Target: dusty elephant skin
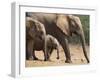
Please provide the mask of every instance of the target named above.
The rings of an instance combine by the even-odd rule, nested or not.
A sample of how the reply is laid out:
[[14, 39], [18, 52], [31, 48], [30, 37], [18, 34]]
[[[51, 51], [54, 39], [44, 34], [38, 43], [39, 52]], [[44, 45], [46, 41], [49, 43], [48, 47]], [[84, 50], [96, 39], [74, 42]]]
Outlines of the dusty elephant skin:
[[[48, 61], [49, 59], [51, 54], [53, 50], [53, 49], [57, 49], [57, 59], [59, 59], [59, 41], [58, 43], [57, 39], [50, 35], [46, 35], [45, 40], [46, 38], [46, 48], [47, 52], [46, 50], [47, 58]], [[44, 46], [44, 41], [42, 40], [40, 40], [36, 37], [35, 36], [33, 48], [33, 53], [36, 51], [41, 51], [42, 50], [45, 54], [45, 47], [44, 49], [45, 44]], [[44, 56], [45, 56], [45, 55], [44, 54]]]
[[[37, 58], [35, 56], [34, 50], [34, 46], [36, 42], [36, 41], [43, 42], [44, 42], [45, 45], [45, 38], [46, 34], [45, 29], [43, 24], [36, 20], [29, 17], [26, 17], [26, 59], [32, 59], [36, 60]], [[44, 50], [44, 55], [46, 61], [47, 59], [46, 52]], [[46, 46], [42, 46], [43, 48]]]
[[81, 40], [84, 55], [88, 63], [89, 63], [89, 60], [87, 54], [85, 43], [85, 39], [83, 30], [81, 22], [79, 18], [79, 17], [72, 15], [55, 14], [49, 14], [41, 13], [37, 13], [27, 12], [26, 14], [34, 19], [38, 20], [39, 21], [43, 24], [44, 24], [45, 30], [46, 28], [46, 33], [51, 35], [55, 37], [61, 45], [64, 51], [66, 59], [65, 62], [70, 63], [71, 63], [71, 58], [68, 42], [68, 37], [72, 36], [72, 34], [75, 34], [80, 37], [80, 42]]
[[[27, 41], [26, 40], [27, 46], [26, 44], [27, 50], [26, 55], [27, 61], [29, 57], [30, 59], [33, 55], [33, 59], [36, 60], [37, 59], [35, 55], [35, 50], [38, 51], [43, 50], [44, 54], [44, 57], [46, 57], [45, 52], [45, 46], [46, 46], [46, 52], [48, 61], [49, 59], [49, 58], [53, 50], [53, 49], [57, 49], [57, 59], [59, 59], [59, 43], [56, 38], [55, 38], [51, 35], [46, 35], [44, 27], [42, 23], [38, 22], [38, 21], [33, 19], [29, 17], [27, 17], [26, 20], [26, 27], [27, 25], [26, 33], [27, 31], [26, 35]], [[46, 45], [45, 45], [45, 41], [46, 41]], [[45, 59], [46, 61], [46, 58]]]
[[48, 59], [49, 59], [51, 55], [51, 54], [53, 51], [53, 49], [56, 49], [57, 51], [57, 59], [59, 59], [59, 45], [60, 47], [58, 40], [54, 37], [51, 35], [46, 35], [46, 49], [47, 47], [46, 51], [47, 49]]

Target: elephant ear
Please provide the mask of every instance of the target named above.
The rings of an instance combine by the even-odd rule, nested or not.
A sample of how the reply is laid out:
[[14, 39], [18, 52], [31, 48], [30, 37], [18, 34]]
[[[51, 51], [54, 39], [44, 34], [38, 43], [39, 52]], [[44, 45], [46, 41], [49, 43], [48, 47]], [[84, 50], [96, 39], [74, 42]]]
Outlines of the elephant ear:
[[59, 30], [63, 30], [61, 31], [66, 35], [70, 35], [69, 25], [68, 21], [66, 17], [66, 15], [57, 15], [56, 22], [57, 27], [61, 29]]

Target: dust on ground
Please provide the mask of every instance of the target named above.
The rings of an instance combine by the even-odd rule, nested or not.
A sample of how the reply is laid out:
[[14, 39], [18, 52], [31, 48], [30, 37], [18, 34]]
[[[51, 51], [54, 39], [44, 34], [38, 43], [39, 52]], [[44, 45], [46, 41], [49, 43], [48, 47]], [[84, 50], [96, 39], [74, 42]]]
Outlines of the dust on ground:
[[[63, 50], [61, 46], [60, 49], [60, 54], [59, 52], [60, 59], [56, 59], [57, 55], [57, 51], [55, 49], [52, 53], [50, 59], [50, 61], [44, 61], [44, 53], [41, 51], [35, 51], [35, 53], [36, 57], [40, 60], [26, 60], [25, 62], [25, 66], [28, 67], [44, 66], [54, 66], [69, 65], [73, 65], [80, 64], [78, 65], [83, 64], [87, 64], [87, 62], [84, 56], [82, 46], [80, 45], [70, 45], [72, 44], [69, 45], [70, 49], [72, 63], [65, 63], [65, 55]], [[88, 56], [89, 56], [89, 46], [86, 46], [86, 48]]]

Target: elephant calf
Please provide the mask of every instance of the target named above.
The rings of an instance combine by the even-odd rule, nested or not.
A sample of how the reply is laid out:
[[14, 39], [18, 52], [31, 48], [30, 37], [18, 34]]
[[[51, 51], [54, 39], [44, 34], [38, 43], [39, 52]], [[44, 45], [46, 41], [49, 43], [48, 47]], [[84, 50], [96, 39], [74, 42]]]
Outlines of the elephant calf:
[[57, 50], [57, 59], [59, 59], [59, 44], [58, 40], [54, 37], [48, 34], [47, 36], [46, 34], [46, 43], [47, 49], [48, 53], [47, 51], [48, 57], [49, 58], [54, 48], [55, 49]]
[[[36, 37], [35, 38], [35, 44], [33, 46], [33, 55], [34, 53], [34, 51], [37, 50], [38, 51], [43, 50], [44, 54], [45, 52], [45, 50], [46, 48], [47, 60], [49, 60], [51, 54], [54, 49], [57, 49], [57, 59], [59, 59], [59, 43], [56, 38], [48, 34], [47, 36], [46, 34], [45, 40], [46, 38], [46, 47], [45, 48], [42, 46], [45, 46], [44, 43], [44, 41], [40, 40]], [[32, 56], [34, 57], [34, 55]]]

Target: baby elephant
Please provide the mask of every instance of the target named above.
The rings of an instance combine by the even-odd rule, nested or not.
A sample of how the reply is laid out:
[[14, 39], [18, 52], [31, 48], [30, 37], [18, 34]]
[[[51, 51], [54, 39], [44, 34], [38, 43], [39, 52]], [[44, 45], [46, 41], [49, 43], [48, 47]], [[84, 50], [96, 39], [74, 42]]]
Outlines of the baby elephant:
[[55, 49], [57, 50], [57, 59], [59, 59], [59, 44], [58, 40], [54, 37], [48, 34], [47, 36], [46, 34], [46, 46], [47, 50], [46, 48], [48, 57], [49, 60], [51, 54], [54, 48]]
[[[37, 51], [43, 50], [43, 52], [45, 52], [45, 50], [46, 50], [46, 54], [47, 54], [47, 60], [49, 60], [51, 54], [54, 49], [57, 49], [57, 59], [59, 59], [59, 43], [58, 40], [54, 37], [48, 34], [48, 35], [46, 35], [45, 40], [46, 40], [46, 47], [44, 48], [43, 46], [44, 46], [44, 41], [40, 40], [37, 37], [35, 37], [36, 41], [35, 41], [35, 44], [33, 45], [33, 54], [34, 54], [34, 52], [36, 49]], [[45, 49], [46, 48], [46, 49]], [[34, 56], [33, 56], [34, 57]], [[44, 57], [45, 57], [45, 56]]]

